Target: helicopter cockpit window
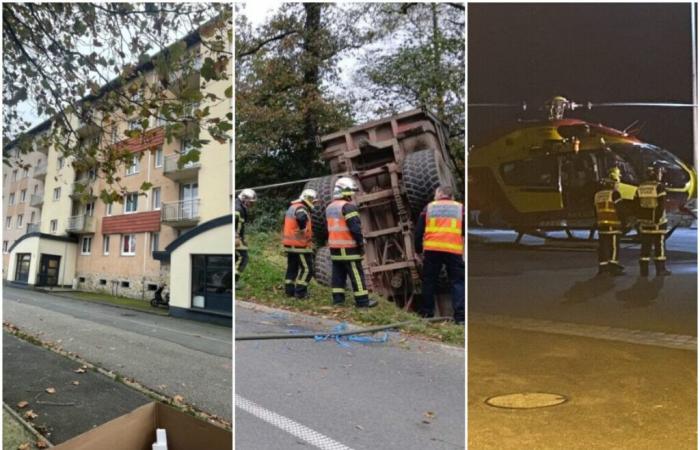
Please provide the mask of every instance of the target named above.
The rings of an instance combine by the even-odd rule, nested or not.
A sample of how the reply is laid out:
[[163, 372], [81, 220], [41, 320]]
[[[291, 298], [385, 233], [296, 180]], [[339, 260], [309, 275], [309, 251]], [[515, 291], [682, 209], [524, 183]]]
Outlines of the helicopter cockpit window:
[[683, 188], [689, 180], [689, 176], [686, 170], [682, 168], [677, 157], [668, 151], [652, 145], [646, 144], [641, 145], [625, 144], [611, 145], [611, 150], [617, 155], [632, 165], [636, 173], [640, 175], [638, 178], [643, 178], [647, 168], [654, 163], [662, 165], [666, 170], [664, 177], [664, 181], [669, 187], [676, 188]]
[[613, 150], [613, 152], [606, 152], [603, 162], [604, 164], [603, 171], [598, 173], [607, 174], [614, 167], [618, 167], [620, 171], [621, 182], [627, 184], [637, 184], [641, 181], [633, 164], [629, 161]]
[[506, 185], [515, 186], [524, 186], [550, 188], [557, 189], [559, 181], [558, 176], [558, 162], [556, 158], [551, 156], [543, 157], [505, 163], [501, 166], [501, 174]]

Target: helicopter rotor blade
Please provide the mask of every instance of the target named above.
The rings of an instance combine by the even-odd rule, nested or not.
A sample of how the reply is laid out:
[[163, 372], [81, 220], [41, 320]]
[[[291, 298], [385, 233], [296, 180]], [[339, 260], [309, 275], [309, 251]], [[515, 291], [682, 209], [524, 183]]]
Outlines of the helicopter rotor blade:
[[523, 110], [527, 110], [527, 105], [526, 101], [521, 103], [471, 103], [467, 104], [468, 107], [485, 108], [520, 108]]
[[672, 107], [685, 108], [696, 107], [699, 105], [687, 103], [675, 103], [653, 102], [605, 102], [603, 103], [589, 103], [590, 107]]

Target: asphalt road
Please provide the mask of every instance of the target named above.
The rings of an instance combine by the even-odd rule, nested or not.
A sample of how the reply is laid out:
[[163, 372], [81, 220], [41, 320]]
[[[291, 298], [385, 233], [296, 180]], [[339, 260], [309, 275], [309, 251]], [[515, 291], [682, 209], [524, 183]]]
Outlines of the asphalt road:
[[521, 317], [696, 336], [697, 286], [697, 230], [678, 229], [667, 244], [668, 268], [674, 273], [671, 277], [654, 278], [654, 267], [650, 268], [651, 276], [647, 279], [639, 277], [638, 260], [639, 246], [635, 244], [622, 244], [620, 261], [626, 268], [627, 275], [619, 277], [597, 276], [597, 259], [595, 247], [564, 248], [558, 243], [544, 245], [541, 239], [526, 238], [520, 246], [512, 244], [515, 238], [514, 233], [494, 230], [469, 231], [479, 242], [472, 239], [469, 244], [468, 307], [470, 314], [481, 313]]
[[[390, 333], [389, 343], [375, 344], [350, 343], [350, 348], [344, 348], [333, 341], [317, 342], [309, 340], [244, 341], [236, 343], [236, 448], [240, 450], [286, 450], [305, 447], [328, 449], [399, 449], [408, 450], [463, 449], [465, 436], [464, 352], [462, 348], [453, 348], [416, 339], [403, 339], [399, 333]], [[236, 331], [238, 335], [260, 333], [285, 333], [314, 330], [329, 331], [331, 323], [280, 312], [253, 310], [247, 305], [236, 306]]]
[[10, 322], [26, 332], [45, 340], [56, 342], [67, 351], [74, 352], [91, 362], [137, 381], [148, 387], [171, 396], [182, 395], [187, 403], [231, 421], [232, 395], [232, 336], [230, 328], [117, 308], [33, 291], [5, 286], [3, 296], [3, 320]]

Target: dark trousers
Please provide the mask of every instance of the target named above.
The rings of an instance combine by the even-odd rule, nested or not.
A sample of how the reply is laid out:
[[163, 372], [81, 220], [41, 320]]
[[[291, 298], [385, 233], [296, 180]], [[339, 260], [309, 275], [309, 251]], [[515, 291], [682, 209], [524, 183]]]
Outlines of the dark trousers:
[[287, 269], [285, 279], [285, 292], [287, 296], [301, 298], [305, 298], [308, 294], [308, 285], [312, 278], [313, 274], [313, 253], [301, 253], [287, 252]]
[[237, 281], [240, 275], [244, 270], [248, 263], [248, 250], [235, 250], [235, 277]]
[[[654, 260], [657, 274], [666, 271], [665, 260], [666, 262], [665, 247], [665, 242], [667, 226], [666, 223], [645, 229], [644, 226], [640, 228], [641, 247], [640, 258], [640, 273], [643, 277], [648, 275], [648, 268], [650, 260]], [[653, 259], [652, 257], [652, 248], [653, 250]]]
[[342, 304], [345, 300], [345, 287], [347, 278], [350, 277], [355, 301], [357, 306], [366, 306], [369, 302], [368, 292], [361, 259], [354, 260], [332, 260], [332, 296], [333, 304]]
[[439, 277], [443, 266], [447, 267], [446, 268], [451, 295], [455, 321], [463, 322], [465, 318], [465, 300], [464, 296], [465, 282], [465, 269], [463, 256], [446, 252], [430, 251], [424, 251], [422, 287], [423, 299], [419, 312], [426, 317], [431, 317], [434, 315], [435, 295], [438, 285]]
[[619, 266], [619, 254], [621, 233], [605, 233], [599, 232], [598, 254], [599, 270], [603, 270], [612, 265]]

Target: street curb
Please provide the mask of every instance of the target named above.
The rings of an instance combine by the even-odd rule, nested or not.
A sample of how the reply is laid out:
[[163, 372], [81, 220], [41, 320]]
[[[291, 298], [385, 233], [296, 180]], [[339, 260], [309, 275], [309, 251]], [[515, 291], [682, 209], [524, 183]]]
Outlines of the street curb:
[[[279, 313], [281, 312], [308, 322], [314, 321], [326, 327], [333, 327], [343, 322], [319, 316], [310, 315], [295, 311], [267, 306], [252, 302], [240, 300], [236, 300], [235, 305], [249, 310], [266, 313]], [[402, 338], [412, 342], [416, 345], [429, 346], [436, 347], [436, 350], [461, 356], [465, 355], [466, 348], [446, 344], [403, 333], [398, 331]], [[365, 326], [359, 326], [350, 322], [345, 322], [348, 326], [349, 331], [361, 330]]]
[[[172, 317], [168, 314], [162, 314], [147, 310], [144, 310], [127, 306], [117, 305], [107, 302], [96, 300], [87, 300], [74, 297], [68, 295], [64, 295], [59, 293], [40, 290], [38, 289], [36, 290], [45, 294], [77, 301], [91, 303], [95, 303], [116, 308], [149, 314], [155, 315], [163, 317]], [[83, 292], [81, 291], [73, 291], [76, 292]]]
[[[32, 334], [26, 332], [8, 321], [3, 321], [3, 329], [15, 337], [30, 344], [39, 346], [45, 349], [74, 361], [107, 377], [114, 381], [122, 384], [143, 394], [152, 399], [170, 406], [180, 411], [191, 415], [228, 431], [232, 431], [232, 424], [223, 418], [217, 416], [203, 411], [196, 407], [183, 402], [177, 402], [172, 398], [127, 377], [123, 376], [115, 371], [109, 370], [90, 362], [75, 354], [64, 350], [53, 343], [45, 341]], [[32, 339], [24, 338], [28, 337]]]
[[35, 429], [30, 423], [26, 421], [15, 411], [10, 407], [7, 403], [3, 402], [3, 409], [7, 412], [25, 428], [29, 432], [39, 440], [44, 441], [48, 446], [50, 448], [54, 447], [53, 443], [52, 443], [44, 436]]

